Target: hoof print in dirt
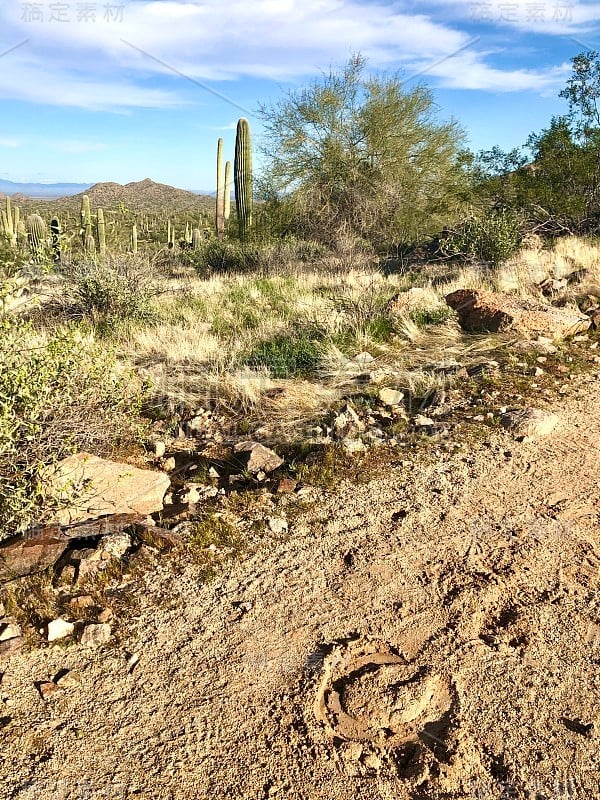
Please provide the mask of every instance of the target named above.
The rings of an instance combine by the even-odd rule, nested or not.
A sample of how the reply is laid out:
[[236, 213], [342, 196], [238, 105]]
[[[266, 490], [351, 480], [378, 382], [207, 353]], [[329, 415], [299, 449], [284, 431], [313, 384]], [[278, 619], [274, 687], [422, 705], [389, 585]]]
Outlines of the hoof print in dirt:
[[403, 656], [396, 653], [388, 644], [374, 641], [364, 641], [337, 648], [325, 659], [323, 676], [315, 700], [315, 715], [333, 741], [344, 751], [353, 751], [360, 745], [358, 758], [365, 767], [372, 768], [377, 761], [373, 754], [379, 753], [379, 763], [388, 759], [403, 778], [418, 778], [428, 771], [433, 760], [446, 760], [448, 747], [445, 741], [451, 728], [455, 698], [451, 682], [439, 674], [432, 674], [426, 666], [408, 662]]

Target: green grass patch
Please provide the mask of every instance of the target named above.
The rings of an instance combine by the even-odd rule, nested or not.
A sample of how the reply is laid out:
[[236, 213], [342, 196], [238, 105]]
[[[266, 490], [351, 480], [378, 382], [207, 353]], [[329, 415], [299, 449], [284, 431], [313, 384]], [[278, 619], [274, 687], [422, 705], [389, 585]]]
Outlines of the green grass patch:
[[322, 342], [313, 336], [301, 332], [299, 335], [281, 334], [271, 339], [258, 343], [245, 358], [243, 363], [252, 367], [266, 367], [274, 378], [306, 377], [315, 371], [319, 364], [322, 356]]

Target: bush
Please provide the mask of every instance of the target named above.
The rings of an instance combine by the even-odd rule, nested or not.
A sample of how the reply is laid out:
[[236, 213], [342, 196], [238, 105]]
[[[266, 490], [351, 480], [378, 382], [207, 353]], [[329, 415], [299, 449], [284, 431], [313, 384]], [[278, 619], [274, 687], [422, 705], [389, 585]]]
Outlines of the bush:
[[140, 431], [138, 416], [142, 398], [142, 388], [130, 375], [118, 371], [110, 354], [79, 336], [72, 326], [55, 334], [48, 340], [43, 340], [29, 323], [6, 317], [0, 319], [0, 540], [24, 528], [42, 513], [46, 496], [42, 479], [50, 464], [79, 448], [107, 452], [114, 446], [135, 441]]
[[446, 256], [462, 258], [464, 260], [480, 262], [494, 266], [501, 264], [513, 256], [520, 249], [523, 239], [520, 220], [514, 213], [505, 210], [499, 211], [493, 210], [479, 216], [473, 216], [464, 221], [458, 229], [448, 232], [440, 242], [440, 251]]
[[118, 322], [127, 321], [147, 321], [153, 318], [152, 299], [157, 292], [148, 268], [133, 261], [121, 259], [113, 263], [107, 262], [89, 262], [78, 265], [71, 273], [73, 306], [75, 311], [91, 317], [96, 321], [114, 320]]
[[208, 241], [197, 251], [190, 250], [182, 252], [182, 259], [184, 263], [195, 268], [201, 277], [207, 277], [214, 273], [241, 273], [250, 272], [258, 269], [262, 266], [263, 260], [260, 247], [254, 244], [215, 238]]

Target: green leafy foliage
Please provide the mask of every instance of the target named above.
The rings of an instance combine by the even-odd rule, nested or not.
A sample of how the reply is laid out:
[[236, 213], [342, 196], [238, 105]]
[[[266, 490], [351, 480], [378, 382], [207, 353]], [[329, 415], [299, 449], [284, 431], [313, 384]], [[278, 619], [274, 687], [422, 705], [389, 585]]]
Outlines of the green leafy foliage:
[[468, 218], [456, 229], [447, 233], [440, 243], [440, 251], [447, 256], [460, 258], [467, 261], [473, 261], [493, 266], [499, 265], [509, 259], [519, 250], [523, 238], [518, 217], [509, 210], [492, 210], [481, 215]]
[[47, 339], [39, 336], [30, 324], [6, 316], [0, 319], [0, 539], [23, 528], [35, 518], [47, 497], [43, 478], [51, 464], [76, 449], [92, 448], [100, 452], [133, 440], [139, 435], [137, 418], [142, 398], [142, 388], [132, 375], [117, 369], [112, 354], [84, 338], [72, 327], [65, 328]]
[[269, 162], [269, 184], [282, 200], [281, 210], [287, 210], [288, 201], [294, 204], [294, 232], [329, 243], [341, 232], [357, 235], [386, 247], [391, 242], [417, 240], [437, 229], [456, 212], [464, 185], [464, 174], [458, 157], [462, 133], [456, 123], [437, 121], [432, 94], [423, 86], [406, 89], [399, 75], [369, 75], [365, 73], [365, 60], [357, 54], [340, 70], [333, 70], [307, 87], [290, 93], [282, 100], [260, 109], [265, 129], [264, 150]]

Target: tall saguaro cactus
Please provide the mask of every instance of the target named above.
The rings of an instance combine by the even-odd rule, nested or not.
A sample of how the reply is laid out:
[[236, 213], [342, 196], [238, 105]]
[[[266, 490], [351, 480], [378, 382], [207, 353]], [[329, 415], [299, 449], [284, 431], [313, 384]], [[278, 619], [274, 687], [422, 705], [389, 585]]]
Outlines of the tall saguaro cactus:
[[1, 212], [2, 228], [12, 247], [17, 247], [17, 234], [19, 226], [19, 209], [16, 205], [14, 208], [14, 218], [11, 203], [11, 199], [8, 195], [6, 198], [6, 210]]
[[216, 201], [215, 227], [217, 236], [219, 237], [223, 236], [225, 225], [224, 193], [225, 183], [223, 165], [223, 139], [219, 137], [217, 147], [217, 178]]
[[28, 216], [26, 222], [27, 233], [31, 250], [35, 261], [39, 261], [43, 254], [43, 250], [46, 233], [46, 224], [43, 219], [39, 214], [35, 213]]
[[224, 194], [224, 218], [226, 224], [230, 217], [231, 203], [231, 161], [227, 160], [225, 164]]
[[252, 224], [252, 161], [250, 127], [247, 119], [241, 117], [238, 121], [236, 134], [234, 168], [234, 176], [235, 196], [240, 238], [245, 239]]
[[101, 256], [105, 256], [106, 252], [106, 227], [105, 222], [104, 213], [102, 208], [98, 208], [97, 213], [97, 232], [98, 236], [99, 252]]
[[89, 197], [87, 195], [83, 195], [82, 199], [81, 216], [81, 221], [82, 241], [85, 252], [89, 254], [93, 253], [95, 250], [95, 240], [92, 231], [92, 221]]
[[59, 219], [56, 217], [52, 218], [50, 223], [51, 243], [53, 254], [53, 259], [56, 264], [60, 264], [61, 260], [61, 251], [60, 234], [61, 232]]

